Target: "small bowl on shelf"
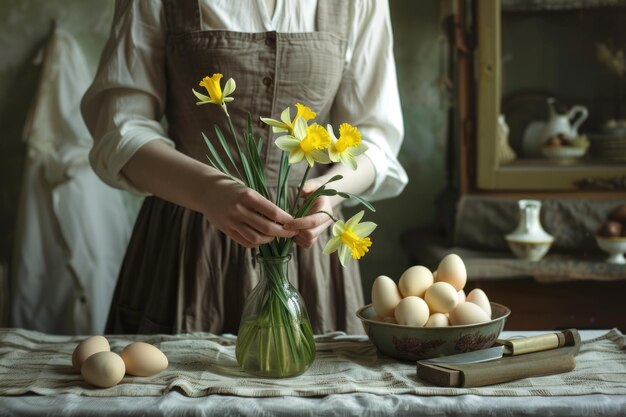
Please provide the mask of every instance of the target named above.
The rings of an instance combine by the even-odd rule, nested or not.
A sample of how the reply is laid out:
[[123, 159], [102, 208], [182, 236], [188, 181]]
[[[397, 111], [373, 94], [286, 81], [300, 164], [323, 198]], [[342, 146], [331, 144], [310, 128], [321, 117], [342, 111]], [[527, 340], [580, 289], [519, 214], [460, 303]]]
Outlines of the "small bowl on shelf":
[[442, 327], [417, 327], [384, 322], [377, 319], [373, 306], [369, 304], [359, 309], [356, 314], [362, 322], [364, 328], [370, 340], [382, 354], [404, 361], [413, 361], [467, 352], [491, 347], [499, 336], [504, 326], [506, 319], [511, 313], [510, 309], [503, 305], [491, 302], [492, 320], [483, 323]]
[[549, 159], [558, 160], [572, 160], [582, 158], [586, 154], [588, 147], [566, 146], [544, 146], [540, 149], [543, 156]]
[[626, 264], [626, 259], [623, 254], [626, 253], [626, 237], [610, 237], [600, 236], [596, 235], [596, 240], [600, 248], [609, 254], [609, 256], [606, 260], [606, 262], [616, 264]]

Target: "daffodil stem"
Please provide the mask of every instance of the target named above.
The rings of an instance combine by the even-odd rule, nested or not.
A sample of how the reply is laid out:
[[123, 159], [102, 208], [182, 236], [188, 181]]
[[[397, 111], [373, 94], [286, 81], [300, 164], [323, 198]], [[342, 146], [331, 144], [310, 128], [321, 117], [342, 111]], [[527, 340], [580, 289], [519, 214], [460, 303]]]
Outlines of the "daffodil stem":
[[298, 191], [296, 197], [293, 202], [293, 204], [291, 210], [291, 214], [293, 215], [295, 214], [295, 210], [303, 188], [304, 184], [305, 183], [307, 178], [310, 171], [311, 166], [309, 165], [308, 164], [304, 174], [301, 182], [298, 188]]

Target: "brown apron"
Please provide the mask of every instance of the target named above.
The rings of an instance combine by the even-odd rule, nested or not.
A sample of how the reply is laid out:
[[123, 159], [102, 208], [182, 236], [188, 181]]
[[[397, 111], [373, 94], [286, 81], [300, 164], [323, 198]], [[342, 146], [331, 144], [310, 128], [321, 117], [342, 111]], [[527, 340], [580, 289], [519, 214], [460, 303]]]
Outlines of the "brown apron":
[[[317, 111], [317, 122], [325, 124], [342, 77], [348, 27], [348, 8], [344, 1], [318, 0], [316, 21], [317, 31], [310, 33], [249, 33], [201, 30], [201, 17], [198, 0], [163, 0], [168, 27], [166, 64], [167, 94], [166, 114], [170, 135], [178, 150], [205, 163], [207, 151], [201, 132], [215, 142], [214, 124], [227, 133], [227, 126], [221, 108], [213, 105], [196, 106], [191, 91], [203, 77], [218, 72], [236, 80], [237, 88], [228, 109], [238, 133], [243, 131], [247, 112], [252, 113], [254, 136], [264, 138], [263, 156], [268, 183], [276, 185], [280, 152], [273, 142], [270, 129], [258, 121], [259, 116], [278, 118], [283, 109], [299, 101]], [[141, 208], [118, 280], [106, 329], [106, 333], [169, 333], [199, 331], [218, 333], [237, 333], [244, 300], [257, 281], [251, 250], [242, 247], [214, 227], [200, 214], [155, 197], [148, 197]], [[331, 235], [329, 227], [310, 249], [295, 247], [290, 268], [290, 280], [304, 298], [315, 334], [337, 330], [355, 334], [363, 331], [354, 313], [364, 302], [357, 262], [345, 268], [340, 265], [336, 254], [326, 255], [321, 251]], [[292, 196], [306, 166], [304, 162], [292, 167], [290, 192]]]

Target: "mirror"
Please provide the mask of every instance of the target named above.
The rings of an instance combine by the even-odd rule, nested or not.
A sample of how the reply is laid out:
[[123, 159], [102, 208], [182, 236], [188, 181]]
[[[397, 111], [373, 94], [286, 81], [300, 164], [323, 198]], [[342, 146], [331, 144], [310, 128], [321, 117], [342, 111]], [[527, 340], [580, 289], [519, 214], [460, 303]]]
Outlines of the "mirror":
[[477, 166], [477, 187], [482, 190], [539, 191], [626, 190], [626, 24], [626, 6], [607, 6], [604, 0], [585, 0], [554, 2], [527, 0], [477, 1], [478, 64], [476, 71], [478, 87]]

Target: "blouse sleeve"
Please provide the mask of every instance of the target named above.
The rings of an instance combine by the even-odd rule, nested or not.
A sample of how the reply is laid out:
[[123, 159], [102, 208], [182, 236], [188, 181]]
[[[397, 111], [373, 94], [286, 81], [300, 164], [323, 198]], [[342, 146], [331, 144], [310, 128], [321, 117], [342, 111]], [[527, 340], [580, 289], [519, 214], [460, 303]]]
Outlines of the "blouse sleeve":
[[331, 117], [332, 121], [346, 121], [358, 127], [362, 134], [362, 140], [370, 147], [365, 154], [372, 162], [376, 171], [375, 183], [362, 196], [372, 201], [396, 196], [401, 193], [409, 180], [397, 157], [403, 138], [404, 130], [397, 83], [393, 53], [393, 41], [388, 4], [385, 0], [364, 0], [352, 2], [352, 26], [348, 43], [347, 62], [342, 82], [333, 106]]
[[167, 136], [165, 130], [159, 121], [163, 115], [166, 86], [164, 75], [164, 19], [160, 0], [117, 0], [109, 39], [102, 53], [96, 77], [84, 96], [81, 105], [81, 112], [94, 140], [90, 155], [90, 161], [94, 170], [101, 179], [111, 186], [126, 189], [140, 195], [148, 195], [145, 191], [137, 188], [122, 174], [121, 169], [141, 146], [152, 140], [161, 140], [174, 148], [174, 144]]

